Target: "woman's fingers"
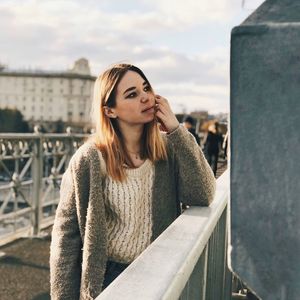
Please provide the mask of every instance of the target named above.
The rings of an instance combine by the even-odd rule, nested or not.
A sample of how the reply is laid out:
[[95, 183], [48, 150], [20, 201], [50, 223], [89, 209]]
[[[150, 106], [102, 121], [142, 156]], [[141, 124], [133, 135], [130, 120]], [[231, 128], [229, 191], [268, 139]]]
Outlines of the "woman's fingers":
[[169, 106], [168, 100], [158, 95], [156, 95], [155, 100], [157, 103], [165, 106]]
[[163, 112], [161, 113], [166, 114], [167, 113], [167, 109], [163, 106], [159, 104], [157, 104], [157, 110]]
[[174, 113], [171, 110], [170, 106], [169, 105], [168, 100], [158, 95], [157, 96], [156, 98], [157, 108], [160, 110], [165, 114], [166, 113], [169, 111], [170, 113]]
[[156, 106], [156, 110], [157, 108], [156, 115], [157, 117], [161, 122], [168, 132], [172, 132], [174, 130], [178, 127], [179, 123], [176, 117], [172, 111], [170, 106], [168, 100], [163, 97], [159, 95], [155, 95]]

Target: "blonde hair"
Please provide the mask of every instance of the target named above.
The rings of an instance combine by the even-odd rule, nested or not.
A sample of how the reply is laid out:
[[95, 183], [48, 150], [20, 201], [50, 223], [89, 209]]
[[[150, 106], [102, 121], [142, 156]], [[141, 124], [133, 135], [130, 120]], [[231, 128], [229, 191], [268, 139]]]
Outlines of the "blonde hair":
[[[127, 152], [122, 134], [118, 126], [117, 120], [107, 116], [104, 111], [104, 106], [115, 107], [116, 103], [116, 89], [120, 81], [129, 70], [138, 73], [147, 83], [152, 88], [148, 80], [142, 71], [135, 66], [128, 64], [116, 64], [104, 72], [96, 80], [94, 88], [94, 97], [92, 107], [92, 118], [96, 126], [96, 131], [93, 138], [98, 148], [101, 152], [106, 163], [107, 174], [117, 181], [125, 181], [126, 175], [124, 165], [134, 168], [133, 162]], [[141, 140], [141, 159], [149, 158], [152, 162], [159, 160], [164, 160], [167, 156], [165, 144], [160, 133], [157, 121], [155, 119], [149, 123], [145, 124]]]

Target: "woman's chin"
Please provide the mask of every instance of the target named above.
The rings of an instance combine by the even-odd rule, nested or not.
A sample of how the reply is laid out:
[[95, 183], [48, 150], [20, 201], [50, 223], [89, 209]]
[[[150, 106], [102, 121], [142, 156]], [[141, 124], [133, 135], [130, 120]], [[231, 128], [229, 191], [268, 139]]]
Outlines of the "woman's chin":
[[153, 114], [154, 115], [150, 115], [146, 118], [145, 119], [145, 123], [149, 123], [155, 120], [155, 115]]

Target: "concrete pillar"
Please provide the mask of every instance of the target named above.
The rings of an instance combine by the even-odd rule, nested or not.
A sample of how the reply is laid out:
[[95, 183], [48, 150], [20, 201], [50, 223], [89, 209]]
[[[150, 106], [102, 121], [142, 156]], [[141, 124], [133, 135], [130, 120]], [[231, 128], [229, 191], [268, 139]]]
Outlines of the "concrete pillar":
[[299, 299], [300, 291], [300, 124], [300, 0], [268, 0], [243, 23], [232, 30], [231, 43], [231, 172], [231, 204], [232, 246], [231, 263], [234, 272], [264, 300], [286, 300]]

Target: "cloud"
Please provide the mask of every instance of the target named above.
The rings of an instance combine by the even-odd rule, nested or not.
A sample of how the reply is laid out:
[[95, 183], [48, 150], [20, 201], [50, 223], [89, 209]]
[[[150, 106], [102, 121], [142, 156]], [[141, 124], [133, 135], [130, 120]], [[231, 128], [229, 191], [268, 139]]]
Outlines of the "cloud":
[[171, 19], [175, 23], [179, 24], [182, 26], [194, 26], [198, 24], [202, 24], [206, 22], [211, 21], [220, 23], [224, 23], [228, 21], [234, 14], [238, 8], [241, 1], [239, 0], [215, 0], [203, 1], [187, 0], [183, 1], [163, 0], [143, 0], [147, 3], [152, 3], [153, 7], [160, 12], [160, 14]]
[[221, 58], [216, 59], [200, 54], [191, 56], [173, 51], [170, 49], [156, 49], [155, 51], [145, 49], [138, 57], [140, 65], [149, 72], [151, 73], [155, 81], [160, 82], [167, 80], [176, 84], [184, 82], [189, 83], [191, 82], [197, 84], [227, 84], [228, 80], [226, 75], [223, 71], [229, 67], [225, 56], [222, 61]]
[[168, 99], [173, 109], [177, 112], [179, 112], [185, 107], [187, 111], [198, 110], [209, 110], [210, 113], [216, 113], [221, 111], [225, 112], [229, 112], [229, 91], [228, 86], [224, 85], [210, 84], [210, 85], [190, 83], [179, 83], [175, 85], [167, 82], [164, 82], [155, 86], [156, 92], [161, 95]]
[[164, 0], [154, 0], [129, 1], [105, 0], [99, 1], [87, 0], [83, 3], [78, 0], [71, 1], [45, 0], [41, 1], [33, 0], [14, 1], [2, 0], [0, 6], [0, 26], [7, 29], [0, 31], [0, 62], [6, 63], [15, 68], [32, 66], [47, 69], [63, 70], [71, 67], [72, 62], [81, 57], [89, 59], [93, 74], [97, 75], [108, 66], [115, 62], [126, 61], [136, 64], [142, 68], [154, 86], [161, 93], [169, 97], [178, 110], [182, 105], [181, 100], [189, 107], [202, 107], [211, 110], [226, 109], [224, 98], [228, 98], [229, 58], [228, 49], [220, 46], [211, 47], [205, 52], [200, 48], [198, 52], [188, 53], [188, 46], [186, 51], [168, 47], [168, 39], [172, 34], [176, 40], [176, 32], [188, 32], [188, 29], [208, 22], [225, 23], [232, 14], [233, 4], [236, 0], [215, 0], [205, 1], [187, 0], [183, 2]]

